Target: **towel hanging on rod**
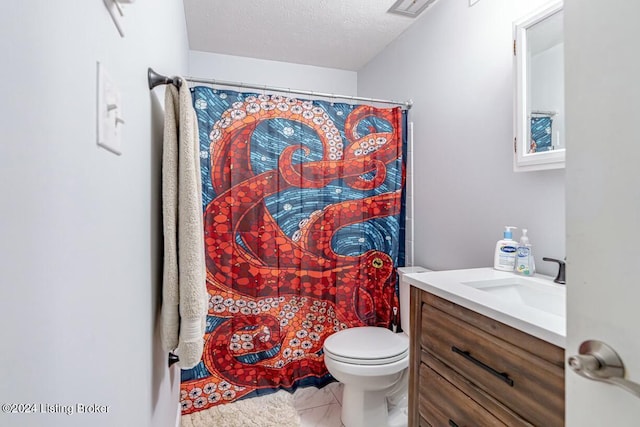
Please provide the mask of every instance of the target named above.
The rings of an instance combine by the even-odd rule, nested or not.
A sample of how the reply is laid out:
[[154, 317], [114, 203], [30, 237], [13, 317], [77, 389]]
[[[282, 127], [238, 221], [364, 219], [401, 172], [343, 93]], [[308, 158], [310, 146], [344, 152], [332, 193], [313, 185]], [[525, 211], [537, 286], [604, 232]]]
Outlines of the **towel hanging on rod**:
[[[246, 84], [246, 83], [226, 81], [210, 79], [203, 79], [192, 77], [185, 77], [184, 79], [190, 82], [224, 86], [230, 86], [240, 88], [245, 88], [259, 90], [263, 91], [267, 90], [271, 91], [316, 97], [321, 97], [333, 99], [343, 99], [353, 101], [359, 101], [395, 105], [401, 106], [407, 110], [411, 109], [413, 102], [410, 100], [403, 102], [399, 101], [370, 98], [346, 95], [340, 95], [278, 87], [263, 85]], [[172, 84], [180, 88], [180, 78], [164, 76], [156, 72], [152, 68], [148, 68], [148, 79], [149, 89], [151, 90], [157, 86], [167, 84]]]
[[199, 146], [197, 118], [191, 105], [192, 99], [187, 83], [183, 82], [180, 88], [168, 87], [165, 93], [165, 111], [162, 168], [162, 202], [164, 250], [162, 304], [160, 319], [161, 340], [163, 347], [169, 354], [169, 365], [179, 360], [180, 368], [191, 369], [200, 362], [203, 350], [208, 306], [202, 209]]

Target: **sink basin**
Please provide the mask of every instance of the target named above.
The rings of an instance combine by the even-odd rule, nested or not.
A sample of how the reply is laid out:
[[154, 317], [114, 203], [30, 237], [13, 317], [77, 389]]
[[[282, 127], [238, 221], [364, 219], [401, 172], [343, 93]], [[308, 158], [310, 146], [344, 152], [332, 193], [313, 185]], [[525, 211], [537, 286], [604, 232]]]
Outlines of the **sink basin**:
[[485, 280], [465, 282], [460, 282], [464, 285], [470, 286], [481, 291], [489, 293], [497, 297], [505, 299], [517, 304], [518, 303], [558, 316], [565, 317], [566, 311], [564, 293], [564, 289], [553, 286], [549, 286], [545, 283], [523, 277], [512, 277], [510, 278]]
[[404, 275], [404, 279], [411, 285], [471, 310], [563, 348], [566, 342], [566, 287], [553, 282], [551, 278], [540, 274], [533, 276], [521, 276], [511, 272], [498, 271], [491, 268], [478, 268], [474, 269], [422, 272]]

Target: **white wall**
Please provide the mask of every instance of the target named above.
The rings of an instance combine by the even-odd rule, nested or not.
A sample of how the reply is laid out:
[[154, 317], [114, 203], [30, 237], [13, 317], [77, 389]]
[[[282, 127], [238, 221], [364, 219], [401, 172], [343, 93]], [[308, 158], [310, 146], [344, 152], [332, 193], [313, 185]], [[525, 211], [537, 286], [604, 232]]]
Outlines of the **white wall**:
[[415, 263], [434, 269], [468, 268], [492, 265], [495, 242], [501, 238], [504, 224], [528, 228], [539, 271], [554, 274], [556, 267], [540, 260], [544, 256], [565, 257], [564, 196], [564, 170], [518, 173], [512, 171], [513, 122], [512, 22], [542, 4], [546, 0], [482, 0], [470, 8], [466, 0], [442, 0], [432, 5], [413, 26], [358, 72], [358, 96], [414, 100], [409, 120], [414, 121], [414, 147]]
[[[0, 403], [94, 404], [109, 405], [108, 414], [0, 414], [0, 426], [175, 426], [179, 377], [166, 368], [166, 354], [160, 350], [156, 330], [161, 278], [160, 171], [162, 116], [159, 100], [147, 89], [146, 70], [149, 65], [168, 73], [187, 72], [187, 39], [182, 0], [139, 1], [127, 8], [126, 39], [119, 36], [102, 1], [35, 1], [11, 3], [0, 16], [2, 63], [0, 74], [2, 82], [0, 164], [0, 343]], [[101, 60], [123, 93], [124, 127], [123, 155], [119, 157], [96, 146], [96, 63]]]
[[357, 72], [290, 63], [194, 51], [189, 51], [189, 75], [193, 77], [222, 80], [252, 84], [265, 85], [310, 91], [354, 96], [357, 92]]

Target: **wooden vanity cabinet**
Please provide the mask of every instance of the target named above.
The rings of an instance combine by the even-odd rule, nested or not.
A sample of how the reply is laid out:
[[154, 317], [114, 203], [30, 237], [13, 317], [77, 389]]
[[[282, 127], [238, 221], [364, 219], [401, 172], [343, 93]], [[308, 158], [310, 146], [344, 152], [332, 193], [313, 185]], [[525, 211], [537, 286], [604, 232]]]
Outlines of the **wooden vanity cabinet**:
[[437, 427], [490, 426], [532, 426], [550, 427], [564, 425], [564, 349], [412, 286], [411, 293], [411, 355], [409, 397], [409, 425]]

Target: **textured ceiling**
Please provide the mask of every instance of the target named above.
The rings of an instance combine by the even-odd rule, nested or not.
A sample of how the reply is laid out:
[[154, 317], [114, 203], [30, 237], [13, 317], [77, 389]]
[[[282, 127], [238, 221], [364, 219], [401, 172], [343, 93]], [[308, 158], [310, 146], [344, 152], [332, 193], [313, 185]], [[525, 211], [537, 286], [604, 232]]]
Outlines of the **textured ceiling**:
[[190, 48], [194, 50], [303, 64], [357, 71], [416, 20], [386, 12], [395, 0], [184, 0]]

